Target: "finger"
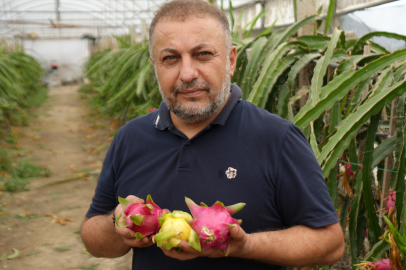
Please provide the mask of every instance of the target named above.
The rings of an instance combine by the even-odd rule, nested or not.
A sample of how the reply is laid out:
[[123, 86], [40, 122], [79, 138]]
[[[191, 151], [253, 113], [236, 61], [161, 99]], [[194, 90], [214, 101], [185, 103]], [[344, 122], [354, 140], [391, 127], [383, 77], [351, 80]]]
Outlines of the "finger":
[[142, 242], [146, 244], [150, 242], [153, 243], [151, 238], [149, 237], [145, 237], [141, 239]]
[[127, 200], [134, 203], [144, 203], [146, 202], [142, 199], [133, 195], [130, 195], [126, 197], [126, 201]]
[[246, 235], [245, 231], [238, 225], [237, 224], [233, 224], [234, 228], [233, 227], [230, 231], [230, 237], [235, 240], [239, 240], [243, 239]]
[[166, 256], [183, 261], [193, 259], [197, 257], [195, 254], [192, 254], [183, 250], [179, 252], [177, 250], [173, 249], [168, 250], [163, 247], [160, 247], [162, 251], [163, 251]]
[[228, 256], [232, 257], [237, 256], [237, 257], [243, 255], [241, 254], [247, 253], [250, 249], [249, 236], [239, 225], [235, 225], [235, 227], [230, 230], [230, 236], [231, 240], [229, 244], [229, 249], [227, 255]]
[[150, 241], [144, 242], [143, 240], [146, 238], [140, 239], [129, 239], [123, 238], [123, 242], [127, 245], [134, 247], [147, 247], [152, 245], [154, 244]]
[[185, 252], [196, 255], [197, 256], [201, 256], [201, 253], [200, 252], [196, 250], [192, 247], [184, 240], [182, 240], [178, 245], [178, 247], [182, 249], [183, 251], [184, 252]]
[[116, 227], [116, 233], [118, 234], [124, 238], [130, 239], [134, 239], [135, 237], [135, 232], [129, 229], [125, 228], [121, 228], [117, 226]]

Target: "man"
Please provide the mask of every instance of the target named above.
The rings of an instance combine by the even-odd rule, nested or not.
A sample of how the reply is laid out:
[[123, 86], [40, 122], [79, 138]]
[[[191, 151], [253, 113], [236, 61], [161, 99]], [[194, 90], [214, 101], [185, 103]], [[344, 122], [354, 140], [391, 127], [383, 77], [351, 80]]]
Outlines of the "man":
[[[279, 265], [292, 266], [321, 265], [333, 264], [342, 256], [344, 249], [343, 235], [319, 166], [309, 145], [300, 130], [292, 124], [241, 99], [241, 90], [235, 85], [230, 85], [230, 78], [234, 73], [236, 62], [236, 49], [232, 46], [228, 22], [224, 15], [218, 8], [198, 0], [176, 0], [162, 5], [151, 24], [150, 33], [150, 53], [164, 101], [158, 110], [129, 122], [117, 134], [106, 156], [94, 198], [82, 226], [82, 238], [88, 251], [97, 257], [120, 257], [133, 248], [133, 269], [243, 269], [285, 269]], [[243, 224], [232, 229], [229, 256], [216, 249], [197, 252], [183, 240], [179, 246], [182, 252], [157, 248], [149, 236], [141, 240], [134, 238], [134, 231], [113, 226], [113, 212], [117, 216], [122, 210], [117, 201], [118, 195], [134, 202], [141, 202], [149, 193], [161, 208], [188, 211], [184, 198], [186, 196], [197, 202], [201, 201], [210, 205], [218, 200], [227, 205], [245, 201], [245, 208], [233, 216], [238, 219], [243, 219]]]

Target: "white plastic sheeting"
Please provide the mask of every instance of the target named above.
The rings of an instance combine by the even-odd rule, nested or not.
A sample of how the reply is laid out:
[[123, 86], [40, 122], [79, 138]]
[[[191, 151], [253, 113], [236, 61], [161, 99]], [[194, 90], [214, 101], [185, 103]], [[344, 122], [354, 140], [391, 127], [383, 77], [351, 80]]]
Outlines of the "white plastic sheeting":
[[[340, 16], [339, 20], [342, 28], [347, 31], [353, 31], [360, 37], [370, 32], [377, 31], [383, 31], [396, 33], [406, 36], [406, 0], [399, 1], [390, 3], [376, 7], [369, 8], [361, 11], [356, 11], [346, 15]], [[384, 37], [374, 37], [370, 40], [379, 44], [392, 52], [399, 49], [406, 47], [406, 42], [401, 40], [391, 39]]]
[[[23, 47], [25, 52], [38, 60], [47, 74], [45, 78], [46, 82], [52, 86], [56, 86], [65, 83], [76, 82], [82, 80], [83, 76], [83, 66], [89, 55], [89, 51], [88, 40], [73, 39], [59, 40], [60, 39], [52, 40], [53, 39], [44, 40], [38, 39], [40, 40], [23, 40]], [[52, 70], [51, 63], [55, 63], [59, 67], [55, 70]]]

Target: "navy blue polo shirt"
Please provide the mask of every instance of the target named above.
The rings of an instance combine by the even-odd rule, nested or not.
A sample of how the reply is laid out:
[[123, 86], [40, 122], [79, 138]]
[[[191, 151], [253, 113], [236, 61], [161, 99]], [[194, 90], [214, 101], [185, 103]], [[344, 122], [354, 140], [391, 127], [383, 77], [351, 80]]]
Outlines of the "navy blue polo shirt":
[[[185, 203], [185, 195], [197, 203], [214, 204], [217, 200], [223, 202], [226, 206], [245, 201], [246, 206], [232, 217], [243, 220], [242, 227], [247, 233], [285, 228], [300, 224], [314, 228], [325, 226], [338, 222], [320, 167], [306, 139], [298, 127], [282, 118], [241, 99], [241, 89], [232, 83], [230, 99], [215, 120], [194, 137], [190, 139], [173, 126], [166, 103], [161, 103], [159, 110], [132, 120], [122, 127], [115, 137], [107, 153], [92, 203], [86, 217], [108, 213], [114, 210], [118, 203], [117, 196], [125, 197], [132, 195], [145, 199], [149, 193], [158, 206], [172, 210], [189, 211]], [[197, 269], [285, 269], [285, 267], [267, 265], [259, 262], [235, 258], [199, 258], [188, 261], [179, 261], [165, 256], [161, 250], [155, 246], [145, 248], [133, 248], [133, 269]]]

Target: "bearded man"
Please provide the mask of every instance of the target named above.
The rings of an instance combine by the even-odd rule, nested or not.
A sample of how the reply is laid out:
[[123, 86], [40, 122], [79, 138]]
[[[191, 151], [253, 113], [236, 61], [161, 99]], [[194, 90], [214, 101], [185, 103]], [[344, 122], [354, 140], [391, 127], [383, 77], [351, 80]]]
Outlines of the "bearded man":
[[[306, 139], [298, 128], [291, 123], [241, 99], [241, 89], [230, 82], [236, 66], [236, 48], [232, 46], [228, 20], [218, 8], [200, 0], [174, 0], [163, 5], [156, 14], [150, 26], [150, 53], [163, 99], [159, 109], [129, 122], [117, 133], [106, 156], [92, 203], [81, 228], [82, 238], [88, 251], [96, 257], [119, 257], [133, 249], [133, 269], [247, 269], [283, 269], [287, 266], [330, 265], [339, 260], [345, 249], [342, 231], [324, 181], [320, 168]], [[188, 211], [184, 197], [211, 205], [218, 200], [227, 205], [245, 201], [245, 208], [233, 216], [237, 219], [243, 219], [243, 224], [232, 229], [228, 257], [221, 251], [214, 248], [198, 252], [183, 240], [179, 245], [181, 252], [157, 248], [150, 237], [136, 240], [134, 231], [118, 227], [112, 223], [114, 213], [117, 217], [122, 210], [117, 200], [118, 195], [134, 202], [142, 202], [150, 193], [156, 204], [170, 210]]]

